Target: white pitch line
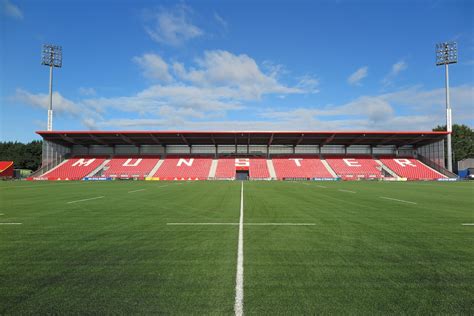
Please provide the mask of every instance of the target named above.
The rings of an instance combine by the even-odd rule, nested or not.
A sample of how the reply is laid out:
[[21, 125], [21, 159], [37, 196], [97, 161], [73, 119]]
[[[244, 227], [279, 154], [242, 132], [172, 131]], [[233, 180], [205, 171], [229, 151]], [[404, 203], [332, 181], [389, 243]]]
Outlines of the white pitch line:
[[243, 223], [244, 219], [243, 194], [244, 192], [243, 187], [243, 180], [241, 183], [241, 195], [240, 218], [239, 223], [238, 246], [238, 252], [236, 278], [236, 288], [234, 310], [236, 316], [243, 316], [243, 309], [244, 287], [243, 283], [244, 281], [244, 269], [243, 264], [244, 260], [243, 247]]
[[474, 223], [464, 223], [461, 225], [466, 226], [474, 226]]
[[313, 223], [244, 223], [244, 225], [257, 226], [314, 226], [317, 224]]
[[0, 213], [0, 216], [5, 215], [2, 213]]
[[323, 188], [328, 188], [326, 186], [320, 185], [315, 185], [318, 187]]
[[379, 198], [385, 199], [388, 200], [396, 201], [404, 203], [412, 204], [416, 204], [418, 203], [414, 202], [398, 199], [387, 197], [380, 196]]
[[357, 193], [354, 191], [346, 190], [342, 189], [338, 189], [338, 191], [342, 192], [353, 193]]
[[192, 226], [209, 225], [239, 225], [239, 223], [223, 223], [215, 222], [217, 223], [207, 222], [208, 223], [202, 222], [204, 223], [168, 223], [165, 225], [178, 226], [180, 225], [185, 226]]
[[128, 193], [131, 193], [138, 192], [146, 190], [147, 189], [138, 189], [136, 190], [128, 191]]
[[72, 201], [67, 202], [67, 204], [71, 204], [81, 202], [93, 200], [98, 199], [104, 198], [106, 196], [98, 196], [100, 197], [95, 197], [91, 198], [78, 200]]
[[[233, 225], [235, 226], [240, 224], [238, 223], [233, 223], [211, 222], [200, 222], [202, 223], [194, 222], [188, 222], [190, 223], [182, 222], [178, 222], [174, 223], [166, 223], [166, 225], [175, 226], [200, 226], [211, 225], [209, 226], [216, 225]], [[317, 224], [313, 223], [243, 223], [243, 225], [256, 226], [314, 226]]]
[[8, 223], [0, 223], [0, 225], [20, 225], [23, 223], [15, 223], [12, 222]]

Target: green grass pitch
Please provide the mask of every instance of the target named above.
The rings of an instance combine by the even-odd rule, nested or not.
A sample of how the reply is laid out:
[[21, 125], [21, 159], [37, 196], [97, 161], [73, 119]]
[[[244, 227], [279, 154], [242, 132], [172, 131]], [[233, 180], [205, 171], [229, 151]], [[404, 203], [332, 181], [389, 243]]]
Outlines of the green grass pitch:
[[[0, 314], [234, 314], [241, 182], [118, 182], [0, 182]], [[249, 315], [343, 314], [474, 314], [474, 226], [462, 225], [474, 222], [474, 183], [411, 182], [407, 183], [353, 182], [244, 182], [244, 313]], [[311, 226], [246, 225], [253, 223], [315, 223]], [[237, 223], [237, 225], [167, 225], [167, 223]]]

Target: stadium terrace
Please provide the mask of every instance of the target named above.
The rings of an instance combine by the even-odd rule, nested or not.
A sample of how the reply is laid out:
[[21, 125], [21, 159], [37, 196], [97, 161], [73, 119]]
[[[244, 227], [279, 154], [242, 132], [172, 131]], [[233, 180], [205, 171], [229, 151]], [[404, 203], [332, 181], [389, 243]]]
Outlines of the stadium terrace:
[[105, 180], [120, 179], [151, 180], [311, 180], [447, 180], [457, 177], [445, 168], [444, 142], [448, 132], [375, 132], [371, 131], [343, 132], [282, 132], [260, 131], [236, 132], [188, 131], [37, 131], [44, 138], [43, 147], [42, 167], [29, 179], [34, 180]]

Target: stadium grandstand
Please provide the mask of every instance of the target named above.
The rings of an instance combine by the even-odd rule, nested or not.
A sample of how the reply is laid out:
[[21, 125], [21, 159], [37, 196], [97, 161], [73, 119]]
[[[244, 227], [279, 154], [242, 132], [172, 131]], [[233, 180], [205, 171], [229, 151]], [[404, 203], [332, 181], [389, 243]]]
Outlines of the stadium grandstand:
[[101, 180], [124, 179], [147, 180], [231, 180], [238, 179], [261, 180], [444, 180], [457, 177], [445, 168], [444, 143], [447, 132], [207, 132], [171, 131], [38, 131], [44, 140], [42, 167], [28, 179], [33, 180]]

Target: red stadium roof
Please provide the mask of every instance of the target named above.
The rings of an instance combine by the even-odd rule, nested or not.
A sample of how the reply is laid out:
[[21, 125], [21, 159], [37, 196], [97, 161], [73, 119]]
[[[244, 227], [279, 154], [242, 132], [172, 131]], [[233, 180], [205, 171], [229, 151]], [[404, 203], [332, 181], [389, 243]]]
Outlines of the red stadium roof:
[[393, 145], [398, 146], [411, 145], [417, 147], [440, 141], [445, 138], [448, 132], [416, 131], [403, 131], [399, 132], [387, 131], [345, 131], [341, 132], [321, 131], [281, 131], [275, 132], [267, 131], [147, 131], [37, 131], [45, 140], [66, 146], [79, 145], [104, 145], [108, 146], [119, 145], [233, 145], [245, 145], [249, 144], [256, 145]]

